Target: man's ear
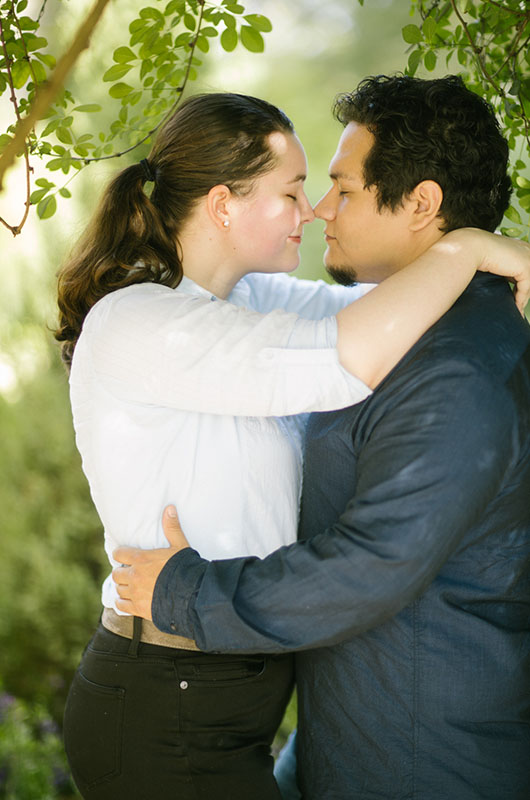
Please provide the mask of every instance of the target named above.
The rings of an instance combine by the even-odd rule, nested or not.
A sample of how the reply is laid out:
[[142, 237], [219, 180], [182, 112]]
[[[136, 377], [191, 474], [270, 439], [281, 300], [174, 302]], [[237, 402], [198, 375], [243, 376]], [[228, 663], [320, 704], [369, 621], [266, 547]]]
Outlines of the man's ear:
[[443, 192], [440, 186], [436, 181], [430, 180], [424, 180], [418, 184], [407, 199], [407, 205], [409, 205], [410, 219], [409, 227], [411, 231], [420, 231], [424, 229], [434, 222], [438, 226], [437, 220], [443, 200]]
[[230, 189], [225, 185], [217, 185], [211, 188], [207, 196], [207, 210], [211, 219], [217, 227], [228, 229], [230, 224], [230, 201], [232, 197]]

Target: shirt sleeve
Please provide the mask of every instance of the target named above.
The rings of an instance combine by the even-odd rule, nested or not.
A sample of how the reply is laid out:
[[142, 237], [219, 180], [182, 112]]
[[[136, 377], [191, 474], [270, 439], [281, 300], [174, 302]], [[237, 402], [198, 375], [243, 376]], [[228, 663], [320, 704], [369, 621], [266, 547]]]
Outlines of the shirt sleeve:
[[329, 284], [322, 280], [306, 280], [283, 274], [272, 274], [252, 273], [244, 277], [239, 285], [241, 291], [246, 291], [251, 307], [263, 313], [279, 308], [295, 313], [303, 318], [316, 320], [336, 314], [343, 308], [361, 297], [374, 288], [374, 284], [355, 284], [350, 287]]
[[160, 286], [142, 285], [109, 295], [97, 304], [87, 317], [82, 335], [86, 352], [88, 342], [92, 369], [106, 390], [126, 401], [222, 415], [277, 416], [344, 407], [365, 398], [371, 391], [362, 381], [352, 376], [340, 365], [336, 348], [337, 326], [333, 316], [315, 322], [281, 310], [262, 314], [219, 300], [212, 302], [206, 297], [189, 295]]
[[[513, 402], [505, 389], [460, 363], [426, 366], [393, 388], [392, 397], [378, 406], [376, 393], [368, 403], [363, 440], [357, 465], [358, 481], [348, 505], [336, 523], [322, 534], [276, 551], [262, 560], [249, 558], [207, 562], [191, 549], [180, 552], [167, 563], [156, 584], [152, 607], [154, 623], [165, 632], [176, 632], [195, 639], [202, 650], [234, 652], [278, 652], [332, 645], [384, 622], [422, 594], [472, 526], [477, 524], [491, 500], [495, 497], [514, 463]], [[319, 465], [325, 492], [326, 463]]]

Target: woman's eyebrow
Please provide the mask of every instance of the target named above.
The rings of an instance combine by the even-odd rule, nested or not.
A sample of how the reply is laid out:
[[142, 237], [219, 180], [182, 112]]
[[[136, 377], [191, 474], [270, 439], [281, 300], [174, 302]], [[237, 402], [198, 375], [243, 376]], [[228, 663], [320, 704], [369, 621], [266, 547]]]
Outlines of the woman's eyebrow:
[[301, 174], [288, 181], [288, 183], [295, 183], [300, 181], [304, 182], [305, 181], [307, 177], [306, 174]]

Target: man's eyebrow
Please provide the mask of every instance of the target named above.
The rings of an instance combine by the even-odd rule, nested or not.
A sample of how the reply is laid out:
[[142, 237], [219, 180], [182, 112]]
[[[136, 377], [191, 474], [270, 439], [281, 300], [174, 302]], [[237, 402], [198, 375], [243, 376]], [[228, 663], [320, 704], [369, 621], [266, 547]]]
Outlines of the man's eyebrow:
[[329, 177], [333, 180], [345, 180], [355, 182], [356, 178], [352, 175], [339, 170], [335, 170], [329, 173]]
[[306, 180], [307, 176], [305, 174], [301, 174], [288, 181], [288, 183], [295, 183], [300, 181], [304, 182]]

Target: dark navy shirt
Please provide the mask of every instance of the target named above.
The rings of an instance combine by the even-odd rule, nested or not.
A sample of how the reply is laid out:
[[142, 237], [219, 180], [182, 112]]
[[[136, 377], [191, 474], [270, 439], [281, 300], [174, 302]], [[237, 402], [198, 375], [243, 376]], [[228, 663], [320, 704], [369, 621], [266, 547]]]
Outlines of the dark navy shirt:
[[170, 559], [158, 580], [152, 607], [155, 622], [161, 629], [195, 638], [200, 648], [211, 651], [264, 652], [297, 651], [300, 778], [305, 800], [528, 800], [530, 796], [530, 329], [517, 312], [504, 280], [480, 273], [454, 307], [416, 345], [369, 399], [345, 410], [312, 415], [307, 436], [300, 541], [265, 558], [206, 562], [190, 549]]

